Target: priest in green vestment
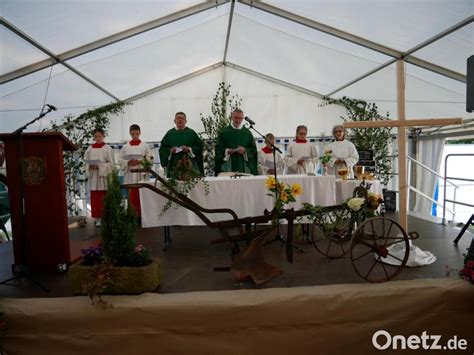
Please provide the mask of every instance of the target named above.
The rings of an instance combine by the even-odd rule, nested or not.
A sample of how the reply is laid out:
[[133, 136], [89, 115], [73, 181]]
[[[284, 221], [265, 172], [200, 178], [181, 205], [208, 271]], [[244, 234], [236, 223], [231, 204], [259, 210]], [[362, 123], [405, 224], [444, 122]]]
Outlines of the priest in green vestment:
[[188, 158], [191, 162], [194, 170], [202, 176], [204, 173], [202, 152], [203, 154], [203, 143], [195, 131], [190, 128], [186, 127], [186, 115], [182, 112], [177, 112], [174, 121], [176, 127], [169, 130], [162, 139], [159, 151], [161, 164], [166, 170], [168, 178], [170, 177], [173, 170], [181, 159]]
[[244, 114], [242, 110], [236, 109], [232, 114], [231, 124], [220, 131], [217, 141], [215, 152], [215, 170], [216, 176], [222, 172], [237, 172], [258, 175], [257, 166], [257, 151], [254, 137], [247, 127], [243, 127], [242, 123], [244, 118]]

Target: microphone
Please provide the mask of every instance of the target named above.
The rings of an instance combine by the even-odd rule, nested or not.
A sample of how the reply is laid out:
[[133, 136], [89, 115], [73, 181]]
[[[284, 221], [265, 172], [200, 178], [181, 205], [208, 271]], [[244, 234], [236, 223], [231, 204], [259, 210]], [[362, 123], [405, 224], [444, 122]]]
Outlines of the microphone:
[[57, 111], [57, 108], [55, 106], [48, 104], [44, 105], [47, 106], [50, 110], [55, 111]]
[[255, 125], [255, 122], [248, 117], [247, 116], [244, 118], [245, 120], [246, 121], [252, 125]]

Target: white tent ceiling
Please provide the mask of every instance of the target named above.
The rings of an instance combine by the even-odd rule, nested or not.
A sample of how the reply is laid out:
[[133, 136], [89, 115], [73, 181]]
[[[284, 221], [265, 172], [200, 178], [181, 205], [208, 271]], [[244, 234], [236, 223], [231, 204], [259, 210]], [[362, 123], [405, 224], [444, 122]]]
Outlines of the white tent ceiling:
[[158, 140], [170, 126], [173, 113], [179, 110], [187, 111], [190, 126], [200, 129], [199, 113], [208, 114], [212, 97], [220, 81], [227, 81], [242, 98], [244, 110], [264, 127], [271, 127], [275, 134], [282, 136], [292, 135], [296, 124], [307, 123], [313, 136], [328, 132], [331, 125], [339, 120], [341, 111], [336, 108], [318, 108], [322, 96], [339, 97], [345, 95], [376, 102], [382, 111], [390, 111], [392, 117], [396, 116], [396, 94], [394, 60], [404, 58], [407, 63], [407, 116], [413, 118], [436, 117], [474, 117], [465, 112], [466, 92], [466, 59], [474, 53], [474, 0], [326, 0], [234, 1], [108, 0], [42, 0], [2, 0], [1, 5], [0, 110], [0, 131], [10, 131], [32, 119], [46, 102], [61, 108], [51, 118], [74, 115], [118, 99], [134, 102], [119, 119], [112, 122], [111, 140], [125, 140], [129, 123], [143, 123], [148, 140]]

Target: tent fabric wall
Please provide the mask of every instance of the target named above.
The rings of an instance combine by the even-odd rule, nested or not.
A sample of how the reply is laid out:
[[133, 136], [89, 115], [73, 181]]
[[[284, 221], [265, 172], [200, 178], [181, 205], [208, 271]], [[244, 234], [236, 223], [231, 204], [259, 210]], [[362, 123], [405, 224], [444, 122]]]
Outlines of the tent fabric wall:
[[297, 124], [307, 124], [310, 136], [330, 135], [333, 125], [343, 122], [340, 117], [346, 112], [341, 107], [333, 106], [319, 107], [321, 99], [282, 85], [243, 72], [229, 67], [220, 67], [149, 95], [132, 102], [132, 105], [126, 106], [124, 114], [112, 119], [110, 133], [108, 140], [114, 142], [123, 142], [129, 139], [128, 130], [129, 126], [134, 123], [140, 124], [142, 129], [142, 139], [146, 141], [159, 141], [163, 136], [173, 125], [174, 114], [179, 111], [184, 111], [187, 115], [188, 126], [199, 132], [203, 130], [200, 115], [208, 116], [211, 112], [211, 103], [219, 82], [224, 80], [231, 85], [231, 94], [238, 94], [242, 101], [242, 108], [247, 116], [251, 117], [257, 123], [256, 128], [263, 132], [271, 131], [275, 136], [286, 137], [294, 137]]

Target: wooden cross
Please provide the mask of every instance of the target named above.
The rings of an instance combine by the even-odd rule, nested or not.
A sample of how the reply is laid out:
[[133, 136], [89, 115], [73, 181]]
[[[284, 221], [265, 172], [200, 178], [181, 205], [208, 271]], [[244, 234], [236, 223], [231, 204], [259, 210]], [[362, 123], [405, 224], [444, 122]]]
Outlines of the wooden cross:
[[398, 143], [398, 168], [399, 184], [400, 224], [407, 232], [407, 203], [408, 191], [406, 167], [406, 161], [407, 157], [406, 148], [406, 128], [418, 126], [440, 126], [458, 124], [462, 124], [462, 118], [422, 119], [414, 119], [406, 120], [405, 113], [405, 69], [403, 60], [397, 61], [397, 104], [398, 120], [382, 121], [354, 122], [346, 122], [342, 125], [346, 128], [366, 128], [389, 127], [397, 127]]

